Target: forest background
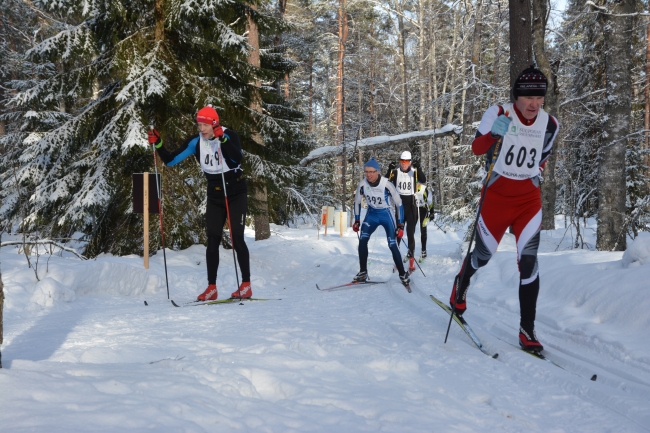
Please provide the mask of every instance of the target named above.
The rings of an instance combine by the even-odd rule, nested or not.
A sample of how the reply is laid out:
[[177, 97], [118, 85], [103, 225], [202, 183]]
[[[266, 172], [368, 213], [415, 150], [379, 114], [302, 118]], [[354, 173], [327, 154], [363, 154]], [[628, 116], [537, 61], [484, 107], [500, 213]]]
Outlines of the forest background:
[[[219, 113], [223, 125], [237, 131], [243, 140], [245, 170], [251, 191], [249, 205], [257, 241], [270, 237], [270, 223], [287, 224], [309, 214], [317, 218], [323, 204], [351, 209], [356, 184], [362, 175], [362, 163], [373, 155], [385, 169], [404, 150], [410, 150], [434, 193], [439, 225], [463, 224], [475, 216], [485, 161], [472, 154], [470, 145], [483, 112], [493, 104], [509, 102], [511, 84], [519, 71], [534, 63], [550, 78], [545, 109], [559, 119], [561, 126], [554, 153], [543, 174], [544, 228], [554, 228], [554, 214], [562, 215], [575, 247], [625, 251], [626, 239], [648, 229], [650, 198], [648, 187], [650, 140], [650, 24], [647, 2], [631, 0], [568, 0], [562, 13], [553, 2], [530, 0], [387, 0], [296, 0], [292, 1], [156, 0], [115, 1], [107, 0], [0, 0], [0, 231], [23, 234], [26, 243], [45, 238], [60, 242], [81, 235], [89, 258], [102, 253], [143, 254], [143, 219], [132, 212], [132, 173], [157, 170], [163, 173], [164, 223], [167, 246], [178, 250], [204, 241], [205, 178], [194, 161], [164, 169], [145, 139], [148, 127], [159, 129], [170, 150], [196, 131], [194, 116], [199, 107], [212, 103]], [[589, 217], [598, 218], [597, 245], [589, 245], [581, 234]], [[161, 245], [157, 219], [151, 219], [152, 251]], [[366, 138], [388, 136], [373, 146], [360, 146]]]

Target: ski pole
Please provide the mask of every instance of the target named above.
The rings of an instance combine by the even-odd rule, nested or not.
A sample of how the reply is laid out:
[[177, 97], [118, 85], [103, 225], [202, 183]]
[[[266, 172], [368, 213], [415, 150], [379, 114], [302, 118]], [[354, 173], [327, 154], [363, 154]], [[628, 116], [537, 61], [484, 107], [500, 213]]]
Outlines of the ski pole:
[[[472, 230], [467, 252], [462, 264], [460, 277], [456, 283], [456, 296], [454, 300], [446, 334], [444, 342], [446, 344], [448, 336], [450, 330], [451, 322], [456, 311], [456, 306], [460, 290], [460, 286], [462, 283], [466, 270], [467, 263], [471, 250], [481, 212], [489, 182], [495, 163], [498, 157], [503, 138], [504, 137], [500, 137], [496, 144], [494, 153], [492, 156], [489, 169], [485, 179], [478, 206], [476, 218]], [[506, 116], [509, 114], [506, 111]]]
[[[426, 276], [423, 271], [417, 260], [414, 260], [414, 261], [425, 278], [426, 278]], [[400, 243], [398, 239], [397, 245], [398, 243], [398, 248], [400, 251], [401, 254]]]
[[229, 228], [229, 230], [233, 252], [233, 257], [235, 269], [235, 273], [238, 290], [236, 291], [241, 295], [240, 291], [240, 287], [238, 274], [237, 267], [237, 262], [235, 252], [235, 244], [230, 216], [228, 199], [225, 178], [223, 168], [223, 159], [221, 146], [221, 142], [219, 138], [217, 138], [219, 141], [219, 157], [221, 169], [221, 173], [225, 200], [227, 217]]
[[[157, 162], [155, 150], [155, 145], [152, 144], [152, 148], [154, 161], [156, 184], [157, 190], [159, 218], [160, 222], [161, 239], [162, 243], [164, 263], [165, 275], [168, 300], [170, 299], [167, 268], [166, 259], [166, 254], [164, 233], [163, 222], [163, 211], [161, 195], [161, 189], [158, 180]], [[142, 181], [148, 182], [148, 179]], [[153, 129], [153, 125], [149, 128]]]

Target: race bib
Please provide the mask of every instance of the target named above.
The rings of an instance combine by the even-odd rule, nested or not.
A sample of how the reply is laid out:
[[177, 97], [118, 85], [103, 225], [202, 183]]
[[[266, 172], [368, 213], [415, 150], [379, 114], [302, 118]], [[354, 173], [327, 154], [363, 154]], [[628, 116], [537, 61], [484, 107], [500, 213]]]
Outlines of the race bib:
[[368, 206], [376, 209], [389, 208], [390, 205], [387, 201], [386, 196], [386, 188], [387, 178], [382, 177], [377, 187], [372, 187], [366, 180], [363, 189], [363, 194], [365, 199]]
[[400, 195], [414, 195], [414, 170], [412, 169], [405, 173], [398, 169], [397, 171], [396, 188]]
[[[521, 122], [516, 114], [514, 114], [507, 133], [504, 137], [494, 169], [496, 172], [505, 177], [517, 180], [529, 179], [539, 175], [539, 165], [543, 148], [545, 134], [549, 116], [541, 108], [533, 125], [527, 126]], [[504, 106], [504, 110], [510, 108], [510, 112], [514, 113], [514, 109], [511, 107]]]
[[222, 159], [220, 156], [220, 141], [216, 138], [210, 140], [206, 140], [200, 137], [200, 157], [201, 167], [204, 172], [210, 174], [219, 174], [230, 169], [226, 166], [223, 171], [225, 164], [222, 164]]

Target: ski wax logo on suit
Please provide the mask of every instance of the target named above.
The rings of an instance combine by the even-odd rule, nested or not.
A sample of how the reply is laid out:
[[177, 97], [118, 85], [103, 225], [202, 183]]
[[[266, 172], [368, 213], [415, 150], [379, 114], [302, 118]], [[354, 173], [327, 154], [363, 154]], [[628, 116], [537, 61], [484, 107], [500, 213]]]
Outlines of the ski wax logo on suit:
[[514, 136], [518, 136], [518, 129], [516, 125], [511, 125], [510, 129], [509, 134]]

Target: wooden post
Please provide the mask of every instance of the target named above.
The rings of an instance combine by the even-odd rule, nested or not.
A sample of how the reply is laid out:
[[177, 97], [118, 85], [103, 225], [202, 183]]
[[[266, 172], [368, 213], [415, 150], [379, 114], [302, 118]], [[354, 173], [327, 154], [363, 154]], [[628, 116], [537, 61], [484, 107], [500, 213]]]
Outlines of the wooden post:
[[323, 217], [322, 219], [324, 227], [325, 225], [324, 236], [327, 236], [328, 217], [328, 211], [329, 207], [328, 206], [324, 206], [323, 209]]
[[144, 240], [144, 268], [149, 270], [149, 232], [148, 228], [149, 222], [149, 204], [148, 199], [149, 193], [148, 189], [149, 185], [149, 173], [144, 171], [143, 178], [143, 218]]

